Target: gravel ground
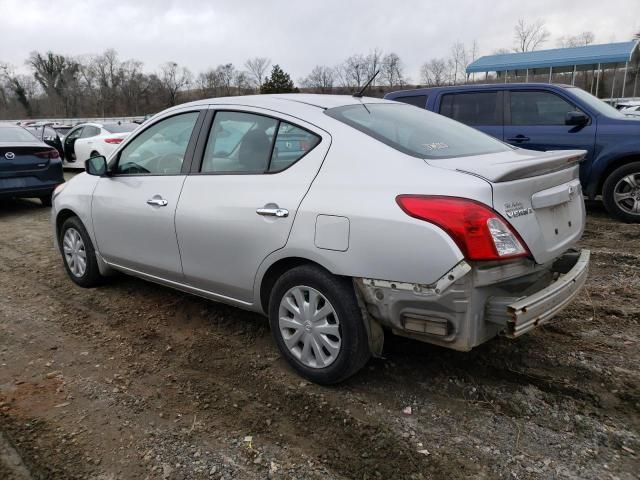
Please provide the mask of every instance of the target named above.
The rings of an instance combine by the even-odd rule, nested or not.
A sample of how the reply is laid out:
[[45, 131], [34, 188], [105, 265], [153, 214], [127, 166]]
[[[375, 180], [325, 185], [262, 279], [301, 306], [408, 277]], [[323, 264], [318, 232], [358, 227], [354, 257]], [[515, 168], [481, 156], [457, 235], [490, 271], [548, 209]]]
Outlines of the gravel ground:
[[384, 359], [372, 360], [362, 372], [341, 386], [325, 388], [303, 382], [287, 366], [273, 345], [265, 318], [121, 275], [100, 289], [83, 290], [66, 278], [58, 253], [52, 247], [47, 209], [27, 200], [0, 203], [0, 478], [5, 479], [343, 479], [455, 479], [468, 478], [551, 479], [640, 479], [640, 226], [609, 221], [598, 202], [589, 205], [589, 220], [582, 246], [592, 249], [592, 267], [587, 289], [555, 322], [517, 340], [496, 339], [469, 353], [460, 353], [404, 339], [388, 337]]

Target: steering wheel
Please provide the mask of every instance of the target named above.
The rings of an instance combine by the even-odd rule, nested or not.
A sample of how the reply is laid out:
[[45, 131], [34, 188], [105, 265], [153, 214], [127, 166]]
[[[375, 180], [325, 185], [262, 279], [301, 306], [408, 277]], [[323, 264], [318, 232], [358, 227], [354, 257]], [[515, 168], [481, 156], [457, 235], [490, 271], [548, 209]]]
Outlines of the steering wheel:
[[181, 169], [183, 160], [183, 155], [176, 153], [168, 153], [160, 156], [155, 159], [156, 170], [166, 173], [179, 173]]

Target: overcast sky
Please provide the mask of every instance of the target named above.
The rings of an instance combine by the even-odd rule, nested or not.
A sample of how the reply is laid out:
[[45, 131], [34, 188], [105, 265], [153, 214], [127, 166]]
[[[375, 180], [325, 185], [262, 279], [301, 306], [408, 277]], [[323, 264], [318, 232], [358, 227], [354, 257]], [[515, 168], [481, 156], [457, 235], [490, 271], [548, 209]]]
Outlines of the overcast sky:
[[558, 37], [592, 30], [598, 43], [629, 40], [640, 28], [640, 0], [542, 0], [526, 1], [500, 0], [403, 0], [399, 1], [359, 0], [180, 0], [0, 0], [0, 62], [7, 62], [24, 71], [24, 61], [33, 50], [73, 55], [100, 53], [109, 48], [117, 49], [121, 59], [135, 58], [144, 62], [146, 71], [153, 71], [163, 62], [173, 60], [197, 73], [218, 64], [231, 62], [240, 67], [248, 57], [264, 56], [279, 64], [297, 81], [318, 64], [334, 66], [353, 53], [366, 53], [375, 47], [399, 54], [405, 66], [405, 74], [417, 82], [420, 65], [428, 59], [447, 55], [452, 43], [459, 41], [469, 44], [476, 39], [482, 54], [489, 54], [499, 48], [513, 47], [513, 27], [519, 17], [528, 21], [543, 20], [552, 37], [542, 48], [554, 48]]

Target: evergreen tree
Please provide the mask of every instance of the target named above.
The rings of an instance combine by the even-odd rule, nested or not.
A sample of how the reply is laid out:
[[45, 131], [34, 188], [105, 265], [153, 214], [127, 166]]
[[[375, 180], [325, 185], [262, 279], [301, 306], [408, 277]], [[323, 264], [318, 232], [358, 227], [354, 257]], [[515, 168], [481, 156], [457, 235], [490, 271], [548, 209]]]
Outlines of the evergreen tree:
[[290, 77], [290, 75], [285, 72], [277, 64], [272, 67], [271, 77], [266, 77], [259, 91], [264, 94], [279, 93], [295, 93], [299, 91], [294, 85]]

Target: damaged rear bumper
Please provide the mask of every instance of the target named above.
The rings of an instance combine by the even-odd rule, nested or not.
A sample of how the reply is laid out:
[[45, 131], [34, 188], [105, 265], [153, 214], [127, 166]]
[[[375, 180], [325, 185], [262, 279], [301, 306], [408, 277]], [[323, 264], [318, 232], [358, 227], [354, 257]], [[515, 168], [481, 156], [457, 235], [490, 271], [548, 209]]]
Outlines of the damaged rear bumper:
[[514, 338], [548, 321], [570, 303], [586, 283], [590, 252], [570, 250], [554, 261], [541, 266], [528, 259], [490, 264], [472, 264], [462, 261], [432, 285], [424, 285], [363, 278], [354, 279], [356, 289], [368, 315], [397, 334], [458, 350], [466, 351], [500, 334]]
[[516, 298], [510, 297], [493, 297], [489, 299], [486, 309], [486, 320], [506, 327], [504, 333], [508, 337], [515, 338], [548, 321], [571, 302], [580, 291], [586, 282], [590, 257], [590, 250], [584, 250], [566, 254], [551, 267], [558, 275], [555, 281], [545, 288], [528, 296]]

